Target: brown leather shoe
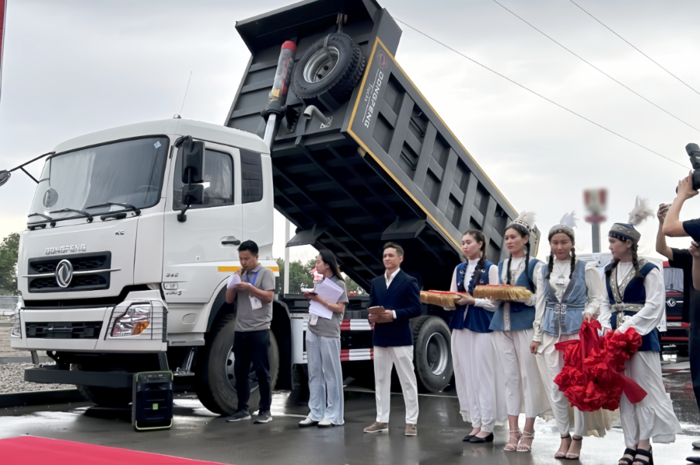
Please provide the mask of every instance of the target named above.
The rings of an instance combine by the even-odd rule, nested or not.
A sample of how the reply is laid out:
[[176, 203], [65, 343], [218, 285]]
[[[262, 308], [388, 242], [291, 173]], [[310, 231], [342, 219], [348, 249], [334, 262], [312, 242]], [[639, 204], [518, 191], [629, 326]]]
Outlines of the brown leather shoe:
[[370, 426], [364, 429], [364, 433], [379, 433], [388, 431], [388, 423], [384, 423], [376, 422]]
[[417, 436], [417, 425], [413, 424], [406, 424], [405, 435], [408, 436]]

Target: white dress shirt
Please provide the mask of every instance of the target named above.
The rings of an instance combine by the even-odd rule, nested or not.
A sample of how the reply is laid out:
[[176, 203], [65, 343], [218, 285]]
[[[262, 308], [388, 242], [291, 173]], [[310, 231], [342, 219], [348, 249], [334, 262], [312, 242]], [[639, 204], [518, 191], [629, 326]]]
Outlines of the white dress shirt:
[[[388, 276], [386, 271], [384, 274], [386, 285], [387, 291], [396, 276], [400, 270], [400, 268], [397, 268], [394, 272], [389, 275]], [[394, 321], [397, 317], [395, 310], [392, 310], [393, 317]]]

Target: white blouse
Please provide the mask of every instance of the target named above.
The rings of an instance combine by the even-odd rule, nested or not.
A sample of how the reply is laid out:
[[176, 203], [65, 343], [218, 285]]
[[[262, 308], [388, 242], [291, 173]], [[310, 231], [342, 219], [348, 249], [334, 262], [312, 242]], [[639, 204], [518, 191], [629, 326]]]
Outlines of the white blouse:
[[[658, 268], [654, 267], [647, 275], [644, 281], [644, 285], [646, 296], [645, 305], [631, 317], [627, 317], [625, 321], [618, 329], [623, 332], [632, 327], [642, 336], [649, 334], [654, 328], [658, 327], [662, 331], [666, 331], [665, 304], [665, 288], [663, 276]], [[601, 324], [604, 328], [611, 328], [610, 321], [612, 314], [609, 298], [604, 298], [601, 304], [601, 313], [598, 319]], [[621, 284], [629, 273], [635, 273], [632, 262], [619, 262], [617, 266], [617, 285]]]
[[[603, 283], [597, 270], [595, 262], [587, 262], [584, 270], [585, 281], [588, 291], [588, 298], [583, 312], [594, 316], [598, 313], [601, 303], [604, 298], [604, 288]], [[560, 301], [570, 281], [570, 260], [560, 261], [555, 259], [553, 270], [549, 280], [555, 293], [555, 297]], [[542, 342], [542, 321], [546, 309], [545, 288], [546, 282], [541, 271], [537, 276], [536, 284], [538, 291], [536, 297], [536, 312], [533, 327], [535, 331], [533, 341], [538, 342]], [[561, 277], [559, 271], [564, 271]], [[557, 282], [561, 284], [556, 285]]]

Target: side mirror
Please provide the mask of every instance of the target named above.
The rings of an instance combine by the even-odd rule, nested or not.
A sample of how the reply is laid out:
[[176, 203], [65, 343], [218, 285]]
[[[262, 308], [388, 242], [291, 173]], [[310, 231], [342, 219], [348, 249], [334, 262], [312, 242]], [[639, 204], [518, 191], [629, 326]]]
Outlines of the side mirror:
[[192, 140], [191, 136], [180, 137], [174, 144], [178, 149], [178, 156], [182, 161], [182, 166], [181, 179], [184, 184], [182, 187], [182, 202], [185, 206], [176, 219], [180, 222], [184, 222], [187, 220], [186, 211], [193, 205], [198, 205], [203, 203], [203, 194], [204, 186], [200, 184], [203, 183], [205, 146], [204, 142]]
[[11, 172], [6, 170], [0, 170], [0, 186], [4, 185], [10, 178], [11, 176]]
[[194, 141], [187, 139], [179, 149], [179, 156], [181, 156], [183, 161], [182, 166], [182, 182], [186, 184], [199, 183], [203, 183], [204, 165], [204, 158], [205, 146], [204, 142]]

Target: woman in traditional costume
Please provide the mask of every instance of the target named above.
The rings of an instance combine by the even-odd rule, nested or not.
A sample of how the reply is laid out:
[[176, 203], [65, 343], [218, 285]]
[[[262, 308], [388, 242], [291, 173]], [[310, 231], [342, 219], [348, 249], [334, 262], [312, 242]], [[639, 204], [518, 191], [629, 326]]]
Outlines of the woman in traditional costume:
[[497, 307], [490, 299], [476, 299], [472, 297], [476, 285], [498, 284], [498, 269], [496, 265], [487, 260], [485, 250], [486, 240], [482, 232], [477, 230], [469, 230], [462, 236], [462, 249], [468, 260], [457, 266], [453, 274], [450, 292], [468, 292], [455, 303], [456, 310], [450, 322], [452, 333], [452, 355], [457, 393], [463, 420], [472, 424], [472, 430], [462, 441], [473, 443], [493, 442], [493, 431], [496, 421], [504, 421], [506, 416], [505, 405], [503, 401], [503, 384], [496, 382], [497, 360], [495, 345], [492, 332], [489, 328], [493, 314]]
[[573, 212], [564, 216], [559, 223], [550, 229], [548, 238], [551, 249], [547, 265], [537, 277], [537, 287], [542, 291], [537, 294], [536, 310], [533, 341], [530, 346], [532, 353], [537, 354], [537, 362], [551, 405], [555, 421], [561, 437], [560, 447], [553, 457], [573, 460], [579, 458], [583, 435], [593, 434], [602, 437], [610, 426], [607, 411], [583, 413], [577, 408], [573, 407], [574, 431], [573, 439], [570, 433], [569, 400], [553, 381], [564, 367], [563, 352], [556, 349], [554, 344], [579, 338], [579, 331], [583, 321], [589, 321], [598, 314], [604, 291], [603, 285], [595, 263], [578, 260], [575, 253], [575, 217]]
[[659, 326], [665, 331], [665, 289], [663, 275], [656, 265], [637, 256], [638, 246], [641, 235], [634, 227], [654, 213], [645, 202], [637, 198], [636, 205], [630, 214], [629, 223], [615, 223], [608, 234], [613, 261], [606, 267], [604, 279], [608, 297], [602, 301], [599, 321], [606, 332], [615, 331], [624, 332], [631, 328], [642, 336], [642, 345], [634, 355], [626, 362], [623, 374], [636, 382], [647, 393], [643, 400], [633, 405], [624, 393], [620, 400], [620, 416], [626, 447], [624, 455], [618, 462], [622, 465], [648, 465], [653, 463], [651, 441], [662, 443], [675, 443], [675, 435], [681, 432], [681, 427], [674, 413], [671, 401], [665, 391], [661, 372]]
[[[510, 432], [504, 451], [530, 452], [534, 438], [534, 422], [536, 417], [550, 411], [550, 407], [537, 365], [535, 356], [530, 353], [530, 345], [534, 336], [533, 322], [535, 318], [536, 288], [534, 281], [537, 275], [542, 273], [543, 264], [536, 259], [530, 257], [530, 237], [534, 224], [534, 213], [523, 213], [506, 228], [504, 240], [511, 257], [498, 264], [499, 283], [522, 287], [533, 293], [528, 299], [498, 302], [499, 306], [492, 319], [489, 329], [494, 330], [493, 337], [496, 344], [498, 360], [504, 379], [507, 412]], [[522, 433], [519, 428], [518, 419], [521, 410], [521, 398], [523, 398], [526, 421]]]

